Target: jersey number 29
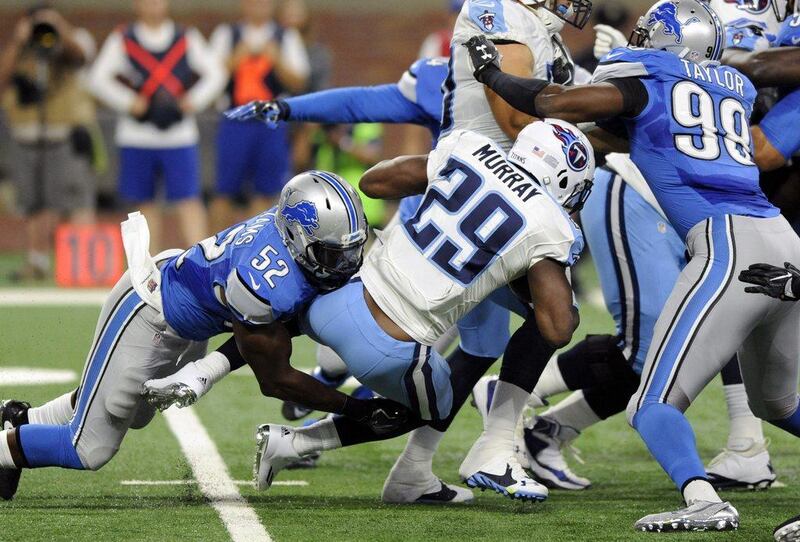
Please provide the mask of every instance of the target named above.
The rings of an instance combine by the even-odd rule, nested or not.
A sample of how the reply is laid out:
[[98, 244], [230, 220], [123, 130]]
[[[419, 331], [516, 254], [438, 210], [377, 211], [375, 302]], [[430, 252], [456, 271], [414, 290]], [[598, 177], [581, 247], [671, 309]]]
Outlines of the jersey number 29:
[[[427, 256], [438, 268], [458, 282], [465, 285], [471, 283], [524, 227], [525, 221], [515, 208], [497, 192], [485, 192], [478, 197], [483, 180], [481, 176], [464, 163], [451, 158], [440, 174], [456, 186], [449, 196], [434, 188], [429, 189], [415, 215], [404, 224], [409, 237], [421, 252], [425, 253], [444, 236], [436, 249]], [[457, 227], [461, 237], [468, 245], [444, 234], [434, 221], [425, 219], [427, 211], [437, 205], [445, 210], [447, 214], [459, 219]], [[464, 252], [472, 252], [466, 261], [457, 257]]]
[[738, 163], [745, 166], [752, 166], [751, 139], [746, 111], [740, 101], [732, 97], [726, 97], [719, 102], [719, 107], [715, 108], [714, 100], [708, 92], [695, 83], [688, 81], [683, 81], [674, 85], [672, 92], [672, 110], [675, 121], [684, 128], [701, 129], [701, 133], [675, 134], [674, 139], [675, 147], [684, 154], [692, 158], [703, 160], [718, 160], [721, 152], [720, 139], [729, 156]]

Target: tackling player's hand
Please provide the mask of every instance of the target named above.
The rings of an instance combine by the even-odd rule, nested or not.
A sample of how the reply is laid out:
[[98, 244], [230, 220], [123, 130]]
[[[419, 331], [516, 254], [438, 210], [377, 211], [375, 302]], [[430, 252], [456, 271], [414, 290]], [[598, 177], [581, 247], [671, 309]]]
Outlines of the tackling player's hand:
[[288, 104], [282, 100], [271, 100], [269, 101], [252, 101], [246, 104], [225, 111], [224, 115], [227, 119], [239, 121], [245, 121], [254, 119], [262, 121], [271, 128], [277, 128], [279, 122], [288, 119], [290, 110]]
[[628, 43], [628, 39], [618, 30], [608, 25], [599, 24], [594, 26], [596, 36], [593, 51], [595, 58], [599, 60], [613, 49], [624, 46]]
[[403, 405], [392, 400], [380, 397], [365, 400], [361, 400], [348, 396], [342, 414], [368, 426], [377, 435], [385, 435], [396, 431], [402, 428], [410, 417], [411, 413], [409, 409]]
[[746, 287], [745, 291], [749, 293], [758, 293], [763, 294], [786, 301], [793, 301], [798, 299], [800, 290], [800, 270], [790, 263], [786, 262], [783, 268], [763, 263], [751, 264], [747, 270], [740, 271], [739, 280], [743, 282], [756, 285]]
[[478, 81], [482, 81], [482, 74], [488, 68], [492, 66], [500, 69], [500, 54], [494, 44], [483, 35], [476, 35], [463, 44], [468, 50], [473, 70], [473, 75]]

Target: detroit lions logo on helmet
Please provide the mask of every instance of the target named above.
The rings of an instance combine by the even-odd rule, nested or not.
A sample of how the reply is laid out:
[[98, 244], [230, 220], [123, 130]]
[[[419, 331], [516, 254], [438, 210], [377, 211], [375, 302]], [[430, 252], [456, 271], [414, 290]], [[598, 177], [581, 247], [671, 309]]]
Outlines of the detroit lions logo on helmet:
[[569, 167], [575, 171], [581, 171], [586, 168], [589, 162], [589, 154], [585, 145], [581, 142], [576, 134], [570, 130], [554, 123], [552, 126], [555, 136], [562, 144], [562, 149], [565, 155]]
[[677, 19], [677, 7], [675, 3], [667, 2], [657, 7], [651, 14], [647, 22], [647, 26], [652, 26], [660, 22], [663, 26], [663, 31], [665, 35], [674, 35], [676, 43], [680, 44], [683, 39], [683, 28], [693, 23], [701, 22], [700, 18], [696, 17], [691, 17], [686, 21], [682, 23]]
[[310, 235], [315, 229], [319, 228], [319, 217], [315, 204], [309, 201], [301, 201], [292, 206], [287, 205], [283, 210], [282, 213], [287, 223], [296, 222]]
[[487, 31], [491, 31], [494, 27], [494, 23], [496, 14], [487, 10], [486, 10], [478, 17], [484, 27]]

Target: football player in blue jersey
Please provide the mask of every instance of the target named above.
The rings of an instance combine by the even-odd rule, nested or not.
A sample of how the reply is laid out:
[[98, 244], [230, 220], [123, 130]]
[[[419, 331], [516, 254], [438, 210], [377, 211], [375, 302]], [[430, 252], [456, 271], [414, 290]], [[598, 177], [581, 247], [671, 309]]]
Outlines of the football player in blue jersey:
[[686, 244], [691, 259], [680, 276], [656, 324], [639, 387], [628, 405], [629, 419], [656, 458], [681, 491], [688, 507], [677, 511], [647, 516], [635, 523], [638, 530], [729, 530], [738, 527], [738, 512], [728, 503], [722, 502], [709, 482], [695, 446], [692, 429], [682, 412], [737, 350], [750, 405], [755, 415], [798, 435], [796, 383], [800, 345], [796, 333], [781, 333], [800, 324], [800, 311], [767, 299], [752, 300], [732, 279], [737, 270], [757, 261], [789, 261], [786, 256], [800, 253], [800, 241], [778, 209], [771, 205], [759, 187], [749, 123], [755, 97], [754, 85], [736, 69], [718, 64], [725, 36], [719, 19], [707, 4], [696, 0], [664, 0], [654, 5], [640, 21], [632, 37], [632, 48], [611, 50], [597, 69], [591, 85], [569, 88], [503, 74], [497, 63], [497, 51], [487, 40], [476, 37], [467, 43], [477, 78], [521, 111], [540, 117], [556, 117], [575, 122], [621, 118], [631, 141], [631, 158], [641, 171], [670, 222]]
[[339, 413], [386, 427], [378, 418], [387, 413], [403, 417], [405, 409], [385, 399], [358, 400], [323, 385], [290, 365], [293, 318], [319, 293], [333, 290], [345, 284], [361, 265], [367, 226], [360, 200], [352, 188], [333, 174], [313, 170], [295, 177], [283, 188], [278, 206], [203, 241], [184, 251], [167, 251], [154, 259], [149, 256], [149, 231], [142, 215], [135, 213], [122, 225], [129, 267], [104, 304], [78, 392], [66, 395], [38, 408], [29, 408], [16, 400], [0, 403], [0, 415], [7, 430], [0, 431], [0, 498], [13, 498], [22, 468], [58, 467], [97, 471], [115, 455], [128, 429], [147, 426], [155, 411], [140, 395], [142, 384], [148, 379], [168, 374], [185, 363], [203, 357], [208, 338], [233, 331], [235, 348], [254, 371], [264, 395], [304, 402], [320, 410]]

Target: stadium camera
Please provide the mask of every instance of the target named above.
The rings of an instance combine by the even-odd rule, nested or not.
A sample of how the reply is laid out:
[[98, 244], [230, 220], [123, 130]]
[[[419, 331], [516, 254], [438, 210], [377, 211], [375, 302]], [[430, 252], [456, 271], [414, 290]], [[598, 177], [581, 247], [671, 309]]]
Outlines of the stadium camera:
[[33, 23], [29, 45], [40, 55], [49, 58], [55, 55], [60, 43], [61, 38], [55, 26], [48, 22], [42, 21], [38, 21]]

